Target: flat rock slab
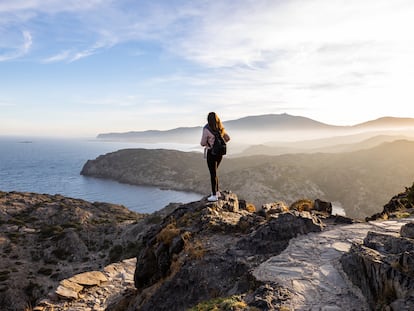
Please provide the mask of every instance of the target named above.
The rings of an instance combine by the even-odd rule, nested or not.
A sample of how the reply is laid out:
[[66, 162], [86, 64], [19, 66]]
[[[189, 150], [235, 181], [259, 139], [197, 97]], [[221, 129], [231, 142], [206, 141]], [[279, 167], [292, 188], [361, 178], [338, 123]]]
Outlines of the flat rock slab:
[[[105, 267], [102, 272], [98, 271], [85, 272], [74, 276], [69, 279], [62, 280], [56, 291], [59, 297], [58, 301], [47, 299], [41, 301], [33, 310], [40, 311], [103, 311], [107, 309], [110, 304], [117, 301], [126, 294], [135, 290], [133, 278], [136, 264], [136, 258], [131, 258], [120, 262], [111, 264]], [[83, 286], [77, 282], [88, 283]]]
[[350, 249], [352, 243], [361, 243], [369, 231], [384, 232], [398, 234], [402, 225], [413, 221], [413, 217], [396, 221], [394, 220], [380, 222], [360, 223], [337, 226], [329, 230], [319, 233], [310, 233], [290, 240], [289, 246], [279, 255], [272, 257], [254, 269], [253, 274], [258, 280], [275, 282], [291, 290], [294, 294], [291, 304], [291, 309], [298, 310], [369, 310], [368, 304], [358, 288], [351, 283], [342, 269], [339, 258]]
[[109, 280], [107, 278], [102, 272], [98, 271], [88, 271], [90, 272], [86, 272], [78, 274], [70, 278], [69, 277], [69, 281], [82, 285], [91, 286], [98, 285], [98, 286], [102, 283], [100, 282], [105, 282]]
[[69, 287], [63, 286], [64, 285], [59, 285], [56, 290], [56, 294], [60, 297], [68, 299], [77, 299], [79, 296], [79, 292]]

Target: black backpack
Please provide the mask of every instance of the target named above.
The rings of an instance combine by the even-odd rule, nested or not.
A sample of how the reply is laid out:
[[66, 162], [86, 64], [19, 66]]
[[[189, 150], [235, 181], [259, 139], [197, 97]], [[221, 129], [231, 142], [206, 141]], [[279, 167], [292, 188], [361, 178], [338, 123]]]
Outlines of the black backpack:
[[214, 134], [215, 138], [213, 146], [211, 148], [211, 154], [213, 155], [217, 155], [221, 156], [226, 155], [227, 148], [226, 143], [224, 139], [220, 133], [212, 130], [209, 128], [208, 128], [211, 133]]

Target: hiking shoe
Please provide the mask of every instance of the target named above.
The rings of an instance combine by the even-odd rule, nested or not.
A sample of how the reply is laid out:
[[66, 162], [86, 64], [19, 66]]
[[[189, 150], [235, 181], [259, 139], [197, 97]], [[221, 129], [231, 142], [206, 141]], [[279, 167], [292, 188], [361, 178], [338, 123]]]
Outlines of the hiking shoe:
[[214, 202], [218, 201], [218, 197], [216, 195], [212, 195], [206, 199], [210, 202]]

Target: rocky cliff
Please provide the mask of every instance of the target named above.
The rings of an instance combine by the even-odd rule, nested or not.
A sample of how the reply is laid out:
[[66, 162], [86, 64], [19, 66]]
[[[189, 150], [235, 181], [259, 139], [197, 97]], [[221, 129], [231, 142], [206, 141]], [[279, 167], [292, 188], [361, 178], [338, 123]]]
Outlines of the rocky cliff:
[[[276, 156], [257, 156], [234, 158], [227, 156], [219, 167], [220, 186], [224, 189], [231, 189], [242, 198], [259, 206], [277, 200], [282, 200], [290, 204], [299, 198], [319, 198], [326, 201], [340, 202], [348, 217], [363, 219], [381, 211], [381, 207], [395, 194], [412, 181], [414, 170], [414, 142], [402, 140], [384, 144], [371, 149], [335, 154], [320, 153], [308, 154], [291, 154]], [[130, 184], [147, 185], [177, 190], [186, 190], [208, 195], [210, 188], [208, 170], [201, 153], [161, 150], [126, 149], [100, 156], [96, 159], [87, 161], [80, 174], [94, 177], [111, 179]]]
[[[137, 256], [134, 277], [135, 292], [131, 288], [131, 282], [124, 282], [124, 291], [105, 293], [108, 281], [119, 284], [112, 272], [114, 267], [104, 267], [101, 277], [104, 281], [93, 286], [102, 289], [79, 288], [78, 298], [67, 296], [62, 300], [45, 300], [38, 306], [38, 310], [70, 310], [80, 305], [87, 307], [96, 304], [97, 299], [103, 304], [94, 306], [94, 310], [185, 310], [193, 307], [198, 310], [197, 303], [230, 303], [260, 310], [275, 310], [289, 303], [290, 291], [273, 282], [263, 282], [256, 279], [252, 273], [252, 269], [270, 257], [278, 254], [287, 247], [291, 238], [311, 232], [320, 232], [325, 226], [322, 219], [333, 224], [337, 218], [330, 216], [332, 208], [328, 202], [303, 200], [297, 202], [289, 208], [281, 202], [269, 204], [256, 213], [254, 206], [238, 199], [235, 194], [223, 191], [223, 197], [219, 202], [211, 203], [203, 200], [179, 206], [160, 220], [157, 225], [153, 220], [142, 237], [143, 244]], [[61, 288], [68, 287], [67, 282], [85, 285], [71, 278], [59, 284]], [[123, 270], [129, 270], [124, 266], [131, 263], [124, 261]], [[126, 273], [124, 279], [127, 281], [131, 275]], [[78, 278], [85, 278], [84, 274]]]
[[[265, 306], [274, 309], [282, 306], [289, 295], [288, 291], [274, 284], [259, 282], [250, 272], [259, 263], [279, 253], [286, 248], [291, 238], [310, 232], [319, 232], [324, 228], [320, 217], [329, 217], [328, 211], [317, 216], [306, 211], [293, 210], [289, 212], [280, 213], [281, 209], [272, 209], [260, 215], [252, 212], [244, 202], [240, 203], [236, 195], [231, 193], [224, 193], [224, 198], [217, 203], [208, 203], [204, 200], [196, 203], [184, 205], [174, 211], [158, 226], [153, 228], [144, 239], [147, 243], [137, 257], [137, 263], [134, 280], [139, 293], [132, 303], [129, 310], [153, 310], [154, 306], [158, 310], [185, 310], [202, 302], [221, 297], [231, 297], [246, 305], [258, 308]], [[273, 289], [265, 295], [260, 294], [268, 287]], [[313, 202], [307, 202], [309, 209]], [[265, 296], [271, 293], [270, 297]]]
[[[372, 310], [414, 310], [414, 222], [410, 222], [402, 226], [400, 230], [393, 230], [386, 232], [377, 232], [369, 231], [363, 241], [353, 244], [349, 252], [341, 257], [341, 261], [344, 269], [354, 284], [360, 287]], [[372, 216], [367, 220], [388, 219], [398, 226], [402, 218], [410, 217], [414, 212], [414, 185], [405, 191], [395, 196], [384, 207], [382, 212]]]
[[82, 272], [93, 270], [99, 270], [109, 263], [132, 257], [136, 254], [143, 216], [130, 211], [122, 206], [96, 202], [92, 203], [57, 195], [11, 192], [0, 192], [0, 248], [1, 252], [0, 269], [0, 310], [23, 310], [32, 306], [40, 299], [56, 288], [61, 280]]
[[210, 203], [206, 199], [182, 205], [171, 205], [162, 211], [149, 215], [138, 215], [118, 206], [101, 203], [92, 203], [63, 197], [21, 193], [1, 193], [1, 244], [3, 257], [1, 262], [0, 285], [1, 306], [9, 310], [34, 310], [38, 311], [65, 310], [254, 310], [411, 310], [413, 296], [412, 249], [413, 237], [411, 187], [397, 197], [407, 205], [399, 206], [399, 213], [392, 212], [389, 207], [383, 209], [400, 218], [363, 222], [331, 214], [332, 206], [328, 201], [300, 199], [288, 206], [282, 200], [258, 207], [238, 198], [236, 194], [226, 191], [218, 202]]

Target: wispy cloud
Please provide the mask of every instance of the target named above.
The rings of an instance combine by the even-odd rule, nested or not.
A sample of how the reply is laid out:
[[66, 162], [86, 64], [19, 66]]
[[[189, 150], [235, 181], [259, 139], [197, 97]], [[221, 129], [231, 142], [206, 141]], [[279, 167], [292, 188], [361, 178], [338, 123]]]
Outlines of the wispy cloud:
[[93, 8], [101, 4], [109, 3], [112, 1], [104, 0], [90, 0], [86, 1], [78, 0], [68, 0], [64, 1], [56, 0], [27, 0], [23, 1], [7, 0], [2, 0], [0, 3], [0, 13], [12, 13], [25, 11], [30, 10], [53, 13], [65, 11], [74, 11], [85, 10]]
[[[15, 59], [21, 57], [25, 55], [29, 52], [32, 45], [32, 36], [30, 32], [28, 31], [23, 31], [21, 34], [21, 41], [12, 46], [8, 46], [7, 48], [0, 49], [0, 61], [5, 61]], [[4, 52], [1, 51], [3, 50]]]
[[79, 20], [81, 23], [84, 16], [86, 21], [74, 27], [66, 29], [66, 35], [71, 36], [71, 32], [75, 31], [79, 33], [78, 27], [81, 27], [80, 32], [85, 32], [85, 37], [78, 41], [85, 45], [83, 42], [86, 38], [90, 37], [90, 33], [95, 33], [95, 43], [91, 42], [85, 44], [90, 46], [86, 48], [74, 45], [67, 47], [54, 55], [43, 57], [43, 62], [74, 61], [95, 54], [99, 49], [113, 46], [105, 35], [101, 35], [102, 29], [95, 29], [93, 25], [88, 24], [89, 14], [93, 15], [98, 13], [101, 8], [105, 9], [105, 5], [109, 4], [113, 1], [107, 0], [93, 0], [89, 1], [71, 0], [66, 1], [52, 0], [36, 0], [22, 1], [4, 0], [0, 2], [0, 37], [7, 38], [0, 41], [0, 61], [5, 61], [23, 57], [28, 53], [33, 42], [31, 31], [26, 29], [23, 33], [24, 42], [18, 48], [12, 43], [18, 39], [13, 35], [16, 27], [32, 28], [43, 35], [46, 41], [42, 42], [37, 42], [38, 48], [43, 47], [47, 50], [50, 48], [47, 41], [51, 39], [47, 33], [54, 29], [56, 25], [39, 22], [47, 16], [46, 20], [59, 22], [61, 18], [57, 15], [65, 14]]
[[[300, 57], [304, 55], [336, 54], [339, 59], [346, 55], [349, 60], [350, 56], [345, 53], [356, 46], [362, 55], [383, 42], [408, 39], [405, 32], [414, 27], [414, 20], [410, 17], [413, 10], [412, 1], [404, 0], [389, 1], [385, 0], [348, 1], [336, 0], [306, 0], [279, 1], [259, 0], [255, 1], [243, 0], [236, 2], [227, 0], [211, 2], [179, 3], [137, 3], [133, 1], [122, 1], [98, 0], [90, 1], [70, 0], [66, 1], [52, 0], [11, 1], [5, 0], [0, 3], [0, 16], [6, 14], [13, 16], [17, 19], [8, 23], [17, 23], [25, 17], [25, 21], [34, 21], [43, 14], [53, 15], [62, 14], [77, 16], [78, 25], [85, 34], [81, 41], [85, 45], [84, 39], [92, 40], [86, 47], [72, 46], [44, 59], [61, 60], [56, 56], [68, 55], [68, 59], [74, 61], [94, 54], [101, 50], [124, 42], [144, 40], [153, 40], [171, 52], [207, 67], [247, 66], [252, 67], [262, 66], [282, 60], [284, 55]], [[68, 33], [74, 29], [67, 29]]]
[[63, 51], [57, 54], [44, 59], [43, 62], [47, 63], [51, 63], [63, 61], [67, 60], [72, 57], [71, 56], [72, 52], [68, 50], [64, 51]]
[[[408, 16], [414, 13], [414, 3], [408, 0], [386, 1], [353, 1], [325, 0], [259, 1], [237, 2], [225, 1], [215, 2], [205, 7], [197, 18], [191, 20], [191, 26], [184, 30], [181, 37], [173, 37], [164, 41], [170, 50], [205, 67], [213, 69], [212, 75], [221, 82], [214, 85], [215, 94], [221, 94], [216, 100], [225, 103], [227, 108], [230, 102], [237, 103], [240, 110], [247, 110], [241, 103], [259, 103], [268, 102], [272, 99], [294, 105], [306, 104], [308, 111], [344, 109], [352, 102], [368, 103], [372, 101], [384, 104], [392, 99], [391, 94], [408, 94], [404, 87], [406, 80], [414, 77], [410, 67], [414, 45], [414, 40], [407, 36], [408, 29], [414, 28], [414, 20]], [[266, 111], [270, 111], [278, 108], [277, 103], [273, 109], [269, 104]]]

